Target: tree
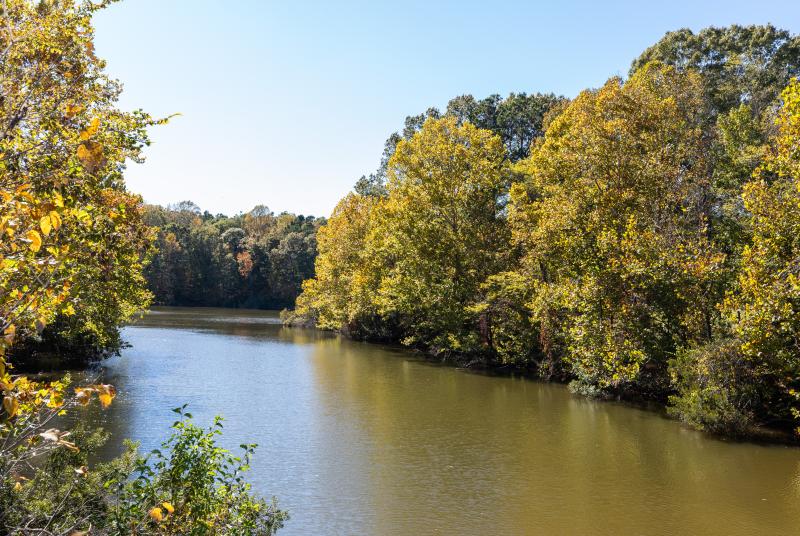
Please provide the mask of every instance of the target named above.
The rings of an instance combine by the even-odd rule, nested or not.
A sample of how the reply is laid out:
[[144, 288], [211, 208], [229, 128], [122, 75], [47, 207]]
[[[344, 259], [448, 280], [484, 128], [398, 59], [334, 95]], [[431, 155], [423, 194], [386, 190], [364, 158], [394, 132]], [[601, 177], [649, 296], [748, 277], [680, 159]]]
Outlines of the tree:
[[455, 117], [461, 122], [469, 122], [479, 128], [489, 130], [499, 135], [506, 146], [509, 159], [514, 162], [527, 157], [532, 143], [544, 133], [544, 126], [549, 112], [560, 108], [567, 100], [563, 97], [558, 97], [553, 94], [540, 94], [512, 93], [504, 100], [497, 94], [478, 101], [471, 94], [457, 97], [448, 103], [447, 114]]
[[747, 382], [722, 386], [736, 402], [737, 409], [750, 408], [758, 422], [778, 425], [800, 419], [800, 350], [800, 272], [800, 127], [800, 84], [795, 78], [782, 94], [783, 105], [777, 118], [778, 134], [762, 165], [756, 171], [753, 181], [746, 186], [743, 195], [745, 206], [751, 216], [752, 242], [745, 247], [737, 288], [730, 293], [725, 303], [725, 310], [734, 327], [734, 333], [740, 341], [740, 366], [747, 374]]
[[[543, 133], [547, 118], [566, 104], [566, 99], [552, 94], [511, 94], [505, 100], [496, 94], [478, 101], [471, 95], [464, 95], [450, 99], [444, 116], [454, 117], [459, 124], [468, 122], [481, 129], [489, 130], [500, 136], [508, 151], [507, 155], [513, 162], [528, 156], [531, 143]], [[419, 131], [428, 118], [440, 119], [442, 115], [437, 108], [430, 108], [423, 114], [406, 117], [402, 133], [395, 132], [386, 140], [379, 168], [375, 173], [359, 178], [353, 190], [361, 195], [386, 196], [387, 164], [401, 140], [410, 140], [413, 135]]]
[[369, 239], [387, 270], [378, 287], [377, 304], [382, 315], [400, 315], [406, 328], [406, 342], [443, 350], [467, 351], [477, 349], [482, 342], [473, 318], [465, 308], [477, 298], [481, 282], [504, 266], [508, 241], [508, 231], [503, 215], [503, 206], [510, 179], [504, 147], [500, 138], [469, 123], [461, 125], [452, 117], [426, 120], [421, 130], [410, 139], [400, 141], [388, 167], [388, 191]]
[[711, 336], [716, 316], [713, 288], [715, 272], [724, 258], [708, 239], [705, 200], [709, 188], [702, 132], [702, 89], [698, 77], [653, 62], [635, 73], [626, 83], [614, 77], [598, 90], [582, 92], [551, 124], [529, 158], [517, 167], [527, 180], [512, 187], [510, 214], [514, 240], [525, 249], [521, 268], [531, 279], [535, 294], [529, 305], [540, 328], [557, 332], [543, 334], [544, 338], [566, 342], [564, 358], [579, 384], [590, 389], [619, 390], [634, 388], [662, 392], [668, 388], [666, 368], [669, 357], [682, 345]]
[[800, 38], [771, 25], [761, 26], [745, 26], [733, 25], [725, 28], [708, 27], [695, 34], [687, 28], [667, 33], [662, 39], [639, 56], [631, 65], [631, 75], [650, 61], [659, 61], [674, 66], [680, 70], [693, 70], [700, 73], [705, 93], [708, 97], [712, 116], [725, 113], [746, 103], [757, 115], [772, 105], [791, 78], [800, 75]]
[[302, 282], [302, 294], [298, 297], [295, 312], [286, 319], [295, 323], [311, 323], [322, 329], [341, 330], [354, 336], [380, 338], [382, 330], [376, 307], [373, 302], [373, 293], [380, 280], [380, 269], [367, 240], [382, 201], [378, 197], [350, 193], [338, 203], [327, 223], [319, 229], [316, 237], [319, 251], [315, 265], [315, 277]]
[[792, 77], [800, 73], [800, 38], [770, 25], [762, 26], [733, 26], [723, 28], [708, 27], [695, 34], [687, 29], [670, 32], [633, 62], [631, 72], [652, 60], [662, 61], [680, 70], [698, 72], [704, 91], [704, 136], [707, 141], [709, 154], [707, 162], [711, 176], [711, 187], [707, 193], [707, 214], [709, 235], [715, 244], [727, 256], [720, 275], [718, 293], [735, 284], [744, 246], [748, 241], [748, 212], [744, 206], [742, 192], [760, 163], [769, 139], [774, 135], [773, 113], [780, 93]]
[[[145, 128], [159, 122], [140, 111], [126, 114], [115, 106], [122, 86], [105, 75], [103, 62], [95, 56], [92, 43], [91, 15], [106, 3], [42, 2], [35, 4], [22, 0], [9, 0], [3, 3], [0, 72], [3, 96], [0, 100], [0, 188], [8, 199], [28, 195], [27, 207], [39, 206], [29, 214], [39, 225], [37, 231], [28, 223], [21, 226], [40, 236], [31, 242], [40, 246], [35, 252], [40, 268], [47, 267], [46, 285], [26, 283], [28, 288], [69, 287], [68, 295], [56, 309], [42, 307], [38, 329], [19, 331], [27, 341], [58, 313], [63, 313], [55, 336], [64, 343], [72, 340], [89, 341], [90, 347], [109, 347], [117, 342], [116, 327], [135, 311], [147, 305], [149, 294], [143, 290], [141, 270], [152, 237], [141, 219], [141, 200], [125, 191], [123, 176], [127, 160], [141, 161], [141, 149], [148, 143]], [[53, 233], [43, 245], [41, 237]], [[7, 324], [8, 313], [0, 312]], [[80, 301], [81, 308], [70, 307]], [[26, 322], [17, 327], [31, 327]]]
[[259, 205], [247, 214], [234, 216], [202, 214], [200, 208], [190, 202], [183, 202], [177, 209], [149, 206], [146, 221], [156, 229], [159, 248], [145, 272], [149, 289], [154, 293], [156, 303], [167, 305], [272, 308], [292, 306], [304, 279], [313, 277], [313, 266], [316, 255], [315, 231], [325, 220], [283, 213], [276, 216], [265, 206]]
[[[105, 486], [129, 484], [130, 472], [122, 472], [126, 459], [90, 475], [85, 447], [97, 446], [97, 436], [55, 429], [52, 424], [73, 404], [87, 404], [95, 394], [104, 408], [116, 396], [113, 386], [105, 384], [76, 387], [72, 396], [67, 395], [68, 378], [48, 383], [13, 374], [8, 355], [55, 325], [59, 344], [88, 340], [92, 347], [115, 343], [118, 325], [150, 302], [141, 272], [152, 238], [139, 197], [126, 192], [123, 176], [127, 160], [140, 161], [148, 127], [160, 122], [139, 111], [128, 114], [115, 107], [121, 86], [107, 77], [93, 51], [91, 16], [109, 3], [67, 0], [3, 0], [0, 4], [0, 256], [0, 451], [0, 534], [81, 534], [111, 528], [109, 512], [123, 501], [109, 495]], [[251, 495], [239, 474], [246, 464], [218, 452], [211, 437], [185, 422], [175, 440], [183, 439], [188, 451], [183, 460], [211, 453], [204, 460], [207, 469], [223, 473], [211, 484], [223, 500], [185, 508], [188, 525], [180, 525], [173, 533], [211, 529], [222, 518], [232, 523], [217, 533], [272, 534], [286, 514]], [[197, 506], [217, 507], [195, 525], [189, 511]], [[166, 534], [153, 523], [139, 533]], [[192, 448], [200, 443], [206, 451]]]

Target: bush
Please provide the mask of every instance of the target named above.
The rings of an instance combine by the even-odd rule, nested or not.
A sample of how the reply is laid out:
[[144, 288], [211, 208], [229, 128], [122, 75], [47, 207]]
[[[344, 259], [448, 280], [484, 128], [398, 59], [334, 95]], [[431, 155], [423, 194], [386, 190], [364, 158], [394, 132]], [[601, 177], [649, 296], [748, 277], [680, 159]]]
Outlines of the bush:
[[677, 390], [676, 394], [669, 397], [670, 406], [668, 410], [670, 414], [699, 429], [717, 433], [725, 433], [735, 435], [743, 434], [753, 423], [753, 415], [748, 408], [752, 407], [753, 392], [746, 360], [740, 351], [741, 344], [737, 339], [730, 338], [714, 342], [688, 350], [679, 351], [675, 359], [671, 360], [669, 364], [671, 379]]
[[182, 417], [174, 423], [172, 436], [161, 446], [167, 454], [155, 449], [147, 458], [139, 455], [134, 444], [129, 442], [127, 452], [112, 461], [89, 468], [90, 459], [108, 437], [100, 430], [88, 430], [80, 426], [68, 432], [47, 427], [55, 414], [76, 403], [74, 399], [56, 408], [44, 409], [16, 421], [7, 417], [0, 431], [0, 534], [19, 535], [203, 535], [270, 536], [281, 527], [289, 515], [278, 508], [275, 498], [268, 502], [252, 494], [244, 476], [256, 445], [242, 445], [243, 454], [240, 458], [217, 446], [216, 441], [222, 430], [222, 420], [219, 416], [208, 430], [196, 426], [183, 408], [175, 410]]
[[185, 407], [174, 410], [182, 418], [173, 424], [173, 434], [162, 446], [168, 454], [156, 449], [146, 458], [137, 457], [132, 480], [118, 483], [110, 522], [111, 532], [145, 534], [250, 535], [269, 536], [280, 528], [288, 517], [287, 513], [278, 509], [275, 498], [268, 502], [251, 494], [250, 485], [243, 479], [256, 445], [242, 444], [243, 455], [238, 458], [216, 444], [216, 439], [223, 431], [222, 417], [216, 417], [212, 426], [206, 430], [192, 423], [191, 414], [184, 412]]

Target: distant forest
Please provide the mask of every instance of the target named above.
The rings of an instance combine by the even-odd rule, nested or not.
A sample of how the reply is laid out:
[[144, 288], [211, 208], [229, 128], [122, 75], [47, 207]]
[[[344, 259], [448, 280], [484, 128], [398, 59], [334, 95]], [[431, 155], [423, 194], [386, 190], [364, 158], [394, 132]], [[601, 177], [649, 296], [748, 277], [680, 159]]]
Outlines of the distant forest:
[[326, 222], [324, 218], [283, 213], [275, 215], [266, 206], [258, 206], [249, 212], [231, 217], [204, 212], [190, 200], [167, 207], [151, 205], [145, 207], [144, 220], [148, 225], [157, 228], [156, 251], [145, 271], [148, 287], [158, 305], [278, 309], [293, 306], [304, 280], [313, 277], [316, 252], [316, 230]]
[[[316, 232], [328, 222], [323, 218], [286, 213], [276, 214], [262, 204], [248, 212], [234, 216], [214, 215], [188, 200], [168, 206], [147, 205], [143, 216], [145, 223], [157, 230], [156, 249], [144, 272], [155, 305], [276, 309], [293, 308], [302, 290], [302, 281], [313, 278], [317, 249]], [[496, 133], [503, 141], [512, 162], [527, 156], [532, 142], [543, 134], [542, 126], [547, 113], [567, 104], [566, 98], [552, 94], [512, 93], [505, 98], [495, 94], [482, 99], [469, 95], [462, 95], [449, 100], [444, 113], [433, 106], [421, 114], [406, 117], [402, 131], [391, 134], [387, 139], [379, 167], [375, 172], [356, 181], [354, 190], [364, 196], [384, 196], [387, 165], [398, 143], [418, 132], [427, 119], [451, 116]]]

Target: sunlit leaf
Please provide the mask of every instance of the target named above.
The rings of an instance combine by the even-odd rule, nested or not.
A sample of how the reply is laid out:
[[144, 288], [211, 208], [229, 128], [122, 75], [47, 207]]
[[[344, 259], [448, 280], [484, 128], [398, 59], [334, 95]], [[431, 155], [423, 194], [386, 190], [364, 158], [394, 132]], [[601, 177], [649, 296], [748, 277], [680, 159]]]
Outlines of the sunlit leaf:
[[91, 173], [95, 172], [105, 164], [105, 160], [103, 150], [103, 145], [95, 141], [85, 141], [78, 146], [77, 153], [78, 158], [83, 166]]
[[51, 211], [49, 214], [49, 218], [53, 229], [58, 230], [60, 227], [62, 222], [61, 217], [56, 211]]
[[41, 235], [35, 230], [31, 230], [26, 233], [26, 236], [29, 241], [29, 247], [32, 251], [37, 252], [40, 250], [42, 243]]
[[156, 522], [161, 522], [163, 519], [163, 513], [162, 509], [158, 507], [153, 507], [148, 513], [149, 517]]
[[51, 229], [52, 231], [52, 226], [51, 221], [49, 215], [41, 217], [39, 222], [40, 228], [42, 232], [45, 236], [49, 236]]
[[15, 396], [5, 396], [3, 399], [3, 408], [6, 413], [8, 418], [13, 418], [17, 414], [19, 407], [19, 403]]

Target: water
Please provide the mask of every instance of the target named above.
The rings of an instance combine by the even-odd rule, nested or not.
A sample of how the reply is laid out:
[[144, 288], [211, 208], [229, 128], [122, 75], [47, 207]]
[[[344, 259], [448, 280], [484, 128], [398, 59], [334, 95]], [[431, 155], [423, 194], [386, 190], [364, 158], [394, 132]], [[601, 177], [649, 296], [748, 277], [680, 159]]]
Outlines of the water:
[[280, 535], [334, 535], [643, 534], [800, 534], [800, 449], [723, 441], [689, 430], [659, 414], [613, 403], [594, 402], [570, 394], [565, 387], [515, 378], [487, 376], [431, 364], [401, 350], [355, 342], [311, 330], [282, 327], [275, 313], [208, 309], [161, 308], [124, 330], [131, 347], [104, 365], [105, 380], [117, 386], [119, 394], [110, 410], [86, 409], [83, 417], [101, 423], [113, 433], [105, 456], [120, 452], [123, 437], [140, 440], [144, 449], [154, 448], [164, 439], [175, 416], [170, 409], [186, 403], [198, 421], [206, 425], [216, 413], [226, 416], [224, 442], [231, 447], [250, 441], [260, 445], [249, 477], [260, 494], [276, 496], [292, 517]]

